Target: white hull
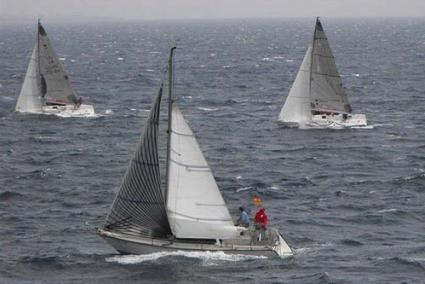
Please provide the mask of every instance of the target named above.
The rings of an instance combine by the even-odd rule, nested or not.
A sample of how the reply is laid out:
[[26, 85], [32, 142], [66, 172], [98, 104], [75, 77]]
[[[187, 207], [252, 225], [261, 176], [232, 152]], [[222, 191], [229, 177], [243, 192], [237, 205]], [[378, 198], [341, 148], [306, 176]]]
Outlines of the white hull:
[[59, 106], [61, 105], [43, 106], [42, 109], [42, 113], [47, 114], [53, 114], [58, 116], [67, 117], [77, 117], [81, 116], [85, 117], [90, 116], [94, 116], [95, 114], [94, 109], [92, 105], [88, 105], [82, 104], [77, 108], [73, 105], [69, 105]]
[[313, 115], [310, 125], [314, 127], [315, 126], [329, 128], [346, 128], [363, 126], [367, 126], [367, 120], [365, 114], [338, 114], [332, 115], [320, 114], [318, 115]]
[[183, 251], [221, 251], [227, 254], [234, 254], [257, 255], [270, 257], [273, 256], [286, 257], [294, 255], [291, 250], [277, 230], [271, 228], [272, 232], [276, 232], [276, 237], [273, 241], [265, 242], [253, 242], [250, 237], [243, 237], [236, 239], [222, 240], [220, 244], [216, 244], [195, 242], [186, 242], [181, 240], [155, 239], [123, 234], [107, 231], [100, 229], [99, 234], [112, 246], [120, 253], [129, 254], [148, 254], [158, 252]]
[[31, 112], [27, 111], [19, 111], [18, 109], [18, 112], [26, 113], [41, 114], [54, 115], [64, 117], [91, 117], [96, 115], [94, 109], [92, 105], [88, 105], [82, 104], [79, 108], [75, 108], [75, 106], [70, 104], [71, 105], [61, 105], [43, 106], [41, 110], [39, 111], [35, 111]]
[[357, 127], [362, 127], [367, 126], [367, 120], [365, 114], [347, 114], [346, 116], [343, 114], [338, 114], [332, 115], [323, 114], [319, 115], [312, 115], [311, 121], [302, 123], [291, 121], [279, 120], [289, 127], [312, 128], [328, 128], [337, 129]]

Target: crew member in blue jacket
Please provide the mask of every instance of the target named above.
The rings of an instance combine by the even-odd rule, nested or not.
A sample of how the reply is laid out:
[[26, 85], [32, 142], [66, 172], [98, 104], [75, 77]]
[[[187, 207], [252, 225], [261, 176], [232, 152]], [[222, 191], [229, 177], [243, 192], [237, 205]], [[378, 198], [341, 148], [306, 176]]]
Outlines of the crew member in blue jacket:
[[242, 206], [240, 207], [239, 208], [240, 214], [239, 218], [236, 223], [237, 226], [249, 227], [250, 223], [249, 217], [247, 213]]

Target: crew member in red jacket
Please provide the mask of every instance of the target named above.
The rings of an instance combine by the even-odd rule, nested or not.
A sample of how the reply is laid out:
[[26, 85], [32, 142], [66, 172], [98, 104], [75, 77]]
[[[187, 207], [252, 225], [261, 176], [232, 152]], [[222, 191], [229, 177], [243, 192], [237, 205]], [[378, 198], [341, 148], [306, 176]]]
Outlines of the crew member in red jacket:
[[257, 225], [264, 230], [266, 230], [266, 226], [268, 225], [268, 217], [266, 213], [265, 214], [265, 209], [261, 207], [257, 212], [255, 216], [255, 224]]

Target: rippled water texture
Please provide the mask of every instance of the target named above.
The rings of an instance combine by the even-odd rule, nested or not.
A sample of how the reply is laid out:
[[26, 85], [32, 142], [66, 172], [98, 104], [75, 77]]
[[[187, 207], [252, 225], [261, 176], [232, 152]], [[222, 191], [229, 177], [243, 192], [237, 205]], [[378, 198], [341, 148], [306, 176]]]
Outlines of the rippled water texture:
[[[329, 130], [304, 130], [283, 128], [276, 120], [312, 36], [314, 19], [268, 21], [80, 23], [43, 22], [69, 74], [77, 93], [94, 105], [100, 117], [83, 119], [17, 114], [13, 112], [35, 39], [35, 25], [0, 24], [0, 207], [0, 283], [88, 283], [193, 282], [378, 283], [423, 283], [425, 276], [425, 158], [424, 112], [425, 98], [425, 19], [378, 20], [322, 20], [354, 111], [366, 114], [373, 129]], [[179, 253], [144, 256], [120, 256], [96, 234], [95, 228], [102, 224], [136, 144], [167, 59], [169, 45], [175, 42], [179, 45], [176, 55], [176, 91], [177, 100], [197, 136], [231, 211], [236, 216], [238, 206], [245, 204], [253, 214], [252, 195], [262, 195], [272, 224], [280, 228], [296, 255], [289, 259], [267, 259], [237, 256], [231, 257], [218, 253]]]

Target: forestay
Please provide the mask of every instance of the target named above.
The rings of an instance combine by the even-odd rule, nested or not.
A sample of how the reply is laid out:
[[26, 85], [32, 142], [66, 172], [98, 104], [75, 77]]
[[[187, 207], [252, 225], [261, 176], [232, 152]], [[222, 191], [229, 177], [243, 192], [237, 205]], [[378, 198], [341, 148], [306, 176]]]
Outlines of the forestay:
[[168, 216], [173, 234], [178, 238], [207, 239], [222, 239], [237, 237], [237, 232], [222, 196], [220, 192], [209, 167], [193, 134], [178, 107], [173, 104], [172, 109], [172, 117], [169, 166], [167, 210]]
[[39, 45], [40, 53], [39, 51], [40, 69], [40, 86], [41, 94], [47, 101], [51, 100], [66, 103], [77, 103], [77, 98], [71, 86], [68, 76], [65, 71], [44, 29], [39, 22], [38, 29]]
[[155, 100], [151, 110], [150, 115], [146, 123], [141, 140], [126, 172], [119, 191], [113, 204], [105, 223], [104, 228], [110, 231], [118, 231], [129, 234], [141, 235], [147, 237], [156, 238], [154, 237], [162, 238], [170, 236], [171, 232], [166, 213], [165, 202], [161, 189], [160, 173], [158, 153], [158, 131], [160, 104], [162, 93], [162, 84], [160, 90]]
[[37, 42], [33, 50], [22, 87], [16, 106], [16, 111], [23, 112], [30, 112], [32, 113], [41, 112], [42, 105], [38, 83], [38, 45]]
[[284, 106], [283, 106], [279, 116], [279, 120], [286, 122], [290, 122], [307, 123], [311, 121], [311, 111], [310, 88], [310, 75], [311, 53], [312, 48], [309, 46], [305, 55], [301, 66], [297, 74], [296, 78], [286, 99]]
[[351, 112], [351, 107], [348, 101], [347, 96], [342, 86], [342, 82], [336, 66], [334, 58], [326, 36], [321, 23], [319, 19], [317, 19], [315, 28], [312, 54], [311, 71], [310, 93], [313, 110], [317, 109], [318, 110], [341, 112]]

